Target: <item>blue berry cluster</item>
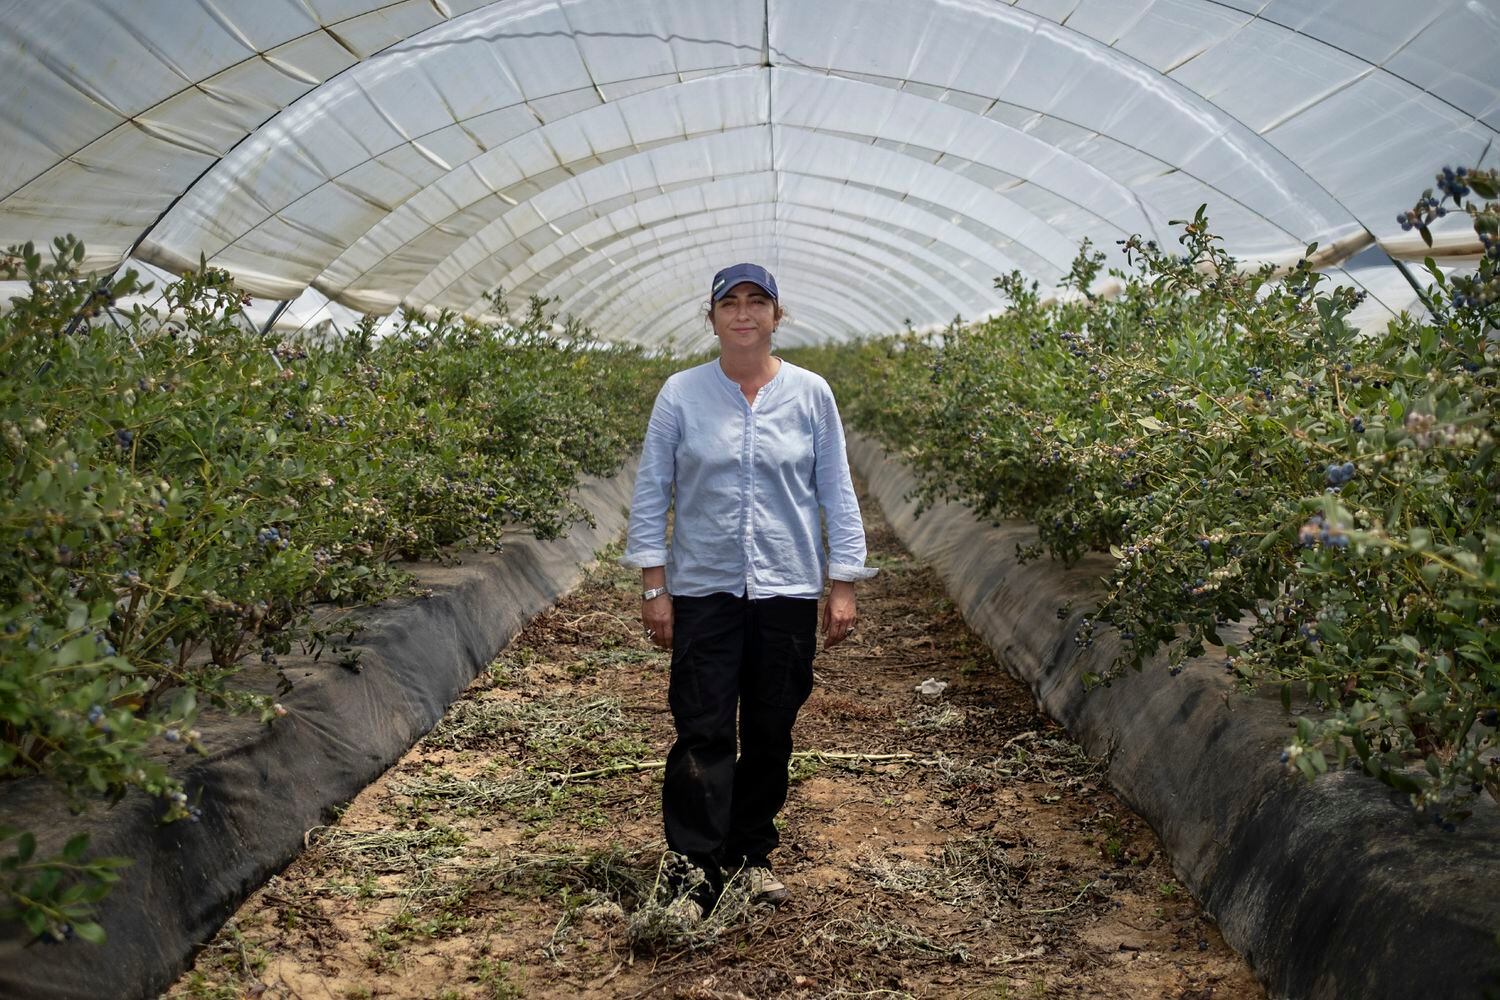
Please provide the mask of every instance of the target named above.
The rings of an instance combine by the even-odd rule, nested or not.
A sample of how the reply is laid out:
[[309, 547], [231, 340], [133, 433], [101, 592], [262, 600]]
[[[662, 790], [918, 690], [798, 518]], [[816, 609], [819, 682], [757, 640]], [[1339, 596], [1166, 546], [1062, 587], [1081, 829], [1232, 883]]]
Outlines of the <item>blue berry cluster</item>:
[[1314, 516], [1303, 525], [1299, 532], [1299, 542], [1302, 546], [1309, 547], [1317, 545], [1345, 548], [1348, 544], [1348, 537], [1340, 527], [1329, 523], [1323, 515], [1319, 514]]
[[276, 527], [266, 527], [257, 533], [257, 540], [264, 546], [274, 546], [280, 549], [286, 549], [289, 544], [289, 538], [282, 536]]
[[1342, 463], [1331, 463], [1325, 467], [1325, 475], [1329, 484], [1335, 487], [1341, 486], [1353, 479], [1357, 468], [1353, 462], [1346, 461]]
[[1403, 231], [1410, 231], [1415, 228], [1430, 226], [1433, 221], [1447, 214], [1447, 209], [1435, 198], [1428, 196], [1418, 200], [1415, 206], [1403, 213], [1398, 214], [1397, 221]]
[[1437, 188], [1446, 196], [1458, 201], [1470, 195], [1470, 189], [1467, 183], [1468, 179], [1468, 171], [1466, 167], [1461, 166], [1456, 169], [1445, 165], [1436, 177]]

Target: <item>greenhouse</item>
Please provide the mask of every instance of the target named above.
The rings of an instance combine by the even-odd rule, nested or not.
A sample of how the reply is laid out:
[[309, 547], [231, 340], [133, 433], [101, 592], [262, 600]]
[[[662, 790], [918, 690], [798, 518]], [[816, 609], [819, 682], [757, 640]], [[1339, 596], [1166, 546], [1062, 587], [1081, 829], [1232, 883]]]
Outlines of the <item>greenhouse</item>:
[[6, 77], [0, 109], [0, 449], [10, 470], [0, 527], [0, 997], [801, 997], [1500, 997], [1500, 183], [1500, 3], [1495, 0], [697, 0], [63, 0], [0, 5]]

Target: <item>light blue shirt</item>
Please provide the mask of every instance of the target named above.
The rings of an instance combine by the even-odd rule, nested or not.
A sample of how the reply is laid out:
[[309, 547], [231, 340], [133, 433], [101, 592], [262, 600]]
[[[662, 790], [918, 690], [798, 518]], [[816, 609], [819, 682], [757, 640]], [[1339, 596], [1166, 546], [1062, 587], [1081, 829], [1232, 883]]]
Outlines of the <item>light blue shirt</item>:
[[[715, 360], [671, 375], [657, 396], [647, 430], [637, 474], [622, 564], [639, 568], [666, 566], [668, 588], [674, 595], [697, 596], [726, 592], [755, 599], [773, 596], [819, 597], [825, 579], [852, 581], [873, 577], [877, 570], [865, 567], [866, 546], [862, 519], [850, 475], [842, 427], [832, 391], [823, 377], [782, 360], [778, 373], [758, 392], [753, 406]], [[665, 539], [668, 506], [676, 503], [670, 553]], [[823, 547], [820, 508], [826, 525], [828, 550]]]

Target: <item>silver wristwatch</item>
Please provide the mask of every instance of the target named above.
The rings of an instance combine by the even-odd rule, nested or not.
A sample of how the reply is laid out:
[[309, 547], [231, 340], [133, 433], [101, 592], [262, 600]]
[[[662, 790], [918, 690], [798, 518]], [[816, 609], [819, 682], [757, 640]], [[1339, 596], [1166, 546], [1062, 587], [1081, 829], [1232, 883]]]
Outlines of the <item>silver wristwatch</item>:
[[645, 590], [642, 594], [642, 601], [649, 601], [668, 593], [667, 587], [663, 586]]

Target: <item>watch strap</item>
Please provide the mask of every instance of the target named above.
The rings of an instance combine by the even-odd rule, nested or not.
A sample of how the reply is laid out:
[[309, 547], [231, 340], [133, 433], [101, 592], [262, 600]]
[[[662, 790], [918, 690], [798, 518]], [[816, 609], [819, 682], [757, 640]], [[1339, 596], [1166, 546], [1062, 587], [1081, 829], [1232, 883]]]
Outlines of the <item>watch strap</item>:
[[643, 601], [649, 601], [668, 593], [668, 589], [664, 586], [645, 590], [642, 594]]

